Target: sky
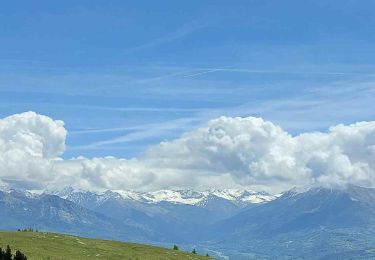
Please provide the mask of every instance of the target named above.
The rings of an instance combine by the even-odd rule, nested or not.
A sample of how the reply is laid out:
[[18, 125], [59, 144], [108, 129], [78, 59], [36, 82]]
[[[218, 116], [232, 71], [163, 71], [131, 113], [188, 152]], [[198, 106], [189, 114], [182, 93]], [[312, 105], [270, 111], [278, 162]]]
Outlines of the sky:
[[67, 161], [83, 157], [88, 159], [111, 156], [128, 160], [143, 160], [162, 142], [172, 142], [191, 132], [209, 125], [211, 121], [221, 117], [257, 117], [276, 125], [293, 137], [306, 133], [319, 132], [329, 134], [332, 126], [374, 120], [375, 114], [375, 32], [375, 3], [370, 0], [334, 0], [320, 1], [316, 0], [178, 1], [17, 1], [4, 2], [0, 11], [0, 119], [30, 111], [64, 122], [64, 128], [67, 134], [63, 139], [64, 149], [52, 154]]

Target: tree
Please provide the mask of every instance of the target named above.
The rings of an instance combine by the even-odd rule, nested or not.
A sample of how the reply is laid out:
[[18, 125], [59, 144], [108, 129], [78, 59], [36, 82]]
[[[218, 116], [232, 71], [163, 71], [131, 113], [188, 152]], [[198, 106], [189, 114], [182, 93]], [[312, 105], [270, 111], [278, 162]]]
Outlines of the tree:
[[18, 249], [13, 257], [12, 254], [10, 246], [8, 245], [5, 251], [1, 248], [0, 249], [0, 260], [27, 260], [27, 257], [20, 251]]
[[3, 256], [3, 259], [6, 260], [12, 260], [12, 256], [11, 249], [9, 245], [7, 245], [7, 247]]
[[17, 250], [15, 255], [13, 259], [14, 260], [27, 260], [27, 258], [23, 253], [18, 250]]
[[193, 249], [192, 252], [193, 254], [197, 254], [196, 249]]
[[210, 257], [211, 256], [207, 253], [206, 252], [206, 257]]
[[173, 248], [173, 250], [179, 250], [179, 247], [176, 245], [174, 245]]

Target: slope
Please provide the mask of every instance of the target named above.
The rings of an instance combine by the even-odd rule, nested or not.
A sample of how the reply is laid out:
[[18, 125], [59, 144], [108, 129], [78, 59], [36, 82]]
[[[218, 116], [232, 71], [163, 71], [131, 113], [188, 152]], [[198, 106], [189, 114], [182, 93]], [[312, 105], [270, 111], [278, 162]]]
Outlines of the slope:
[[82, 260], [89, 259], [125, 259], [154, 260], [161, 259], [165, 260], [174, 259], [210, 259], [210, 258], [183, 252], [146, 245], [119, 242], [115, 241], [91, 239], [61, 234], [38, 232], [10, 232], [0, 231], [0, 247], [4, 247], [9, 244], [13, 250], [20, 249], [30, 260], [37, 259], [67, 259], [71, 260], [78, 259]]
[[370, 189], [353, 186], [349, 186], [345, 188], [315, 188], [301, 192], [294, 190], [285, 193], [279, 198], [268, 203], [255, 206], [233, 217], [214, 225], [212, 229], [206, 233], [210, 235], [212, 240], [216, 240], [217, 250], [224, 251], [234, 259], [293, 259], [351, 259], [355, 256], [361, 259], [375, 259], [374, 245], [375, 229], [375, 189]]

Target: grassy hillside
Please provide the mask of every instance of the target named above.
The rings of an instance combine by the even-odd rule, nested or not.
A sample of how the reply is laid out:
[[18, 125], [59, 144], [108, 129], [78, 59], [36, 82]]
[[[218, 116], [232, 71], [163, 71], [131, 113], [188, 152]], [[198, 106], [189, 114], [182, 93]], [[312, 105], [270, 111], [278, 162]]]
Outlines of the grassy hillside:
[[38, 259], [70, 259], [68, 260], [78, 259], [82, 260], [87, 259], [99, 259], [144, 260], [151, 260], [164, 259], [162, 260], [177, 259], [182, 260], [187, 259], [191, 260], [196, 259], [210, 259], [210, 258], [183, 252], [145, 245], [104, 240], [91, 239], [59, 234], [36, 232], [8, 232], [0, 231], [0, 247], [4, 248], [8, 243], [13, 251], [20, 249], [31, 260]]

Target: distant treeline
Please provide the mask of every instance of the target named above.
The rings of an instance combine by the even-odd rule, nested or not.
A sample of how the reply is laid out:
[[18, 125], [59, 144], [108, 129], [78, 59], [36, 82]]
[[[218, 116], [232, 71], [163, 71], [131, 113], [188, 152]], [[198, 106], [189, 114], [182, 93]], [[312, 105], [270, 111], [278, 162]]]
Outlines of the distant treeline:
[[28, 229], [20, 229], [16, 230], [19, 232], [38, 232], [38, 229], [35, 230], [31, 228], [26, 228]]
[[17, 250], [14, 256], [12, 253], [12, 251], [9, 245], [8, 245], [4, 251], [1, 247], [0, 250], [0, 260], [27, 260], [27, 258], [21, 251]]

